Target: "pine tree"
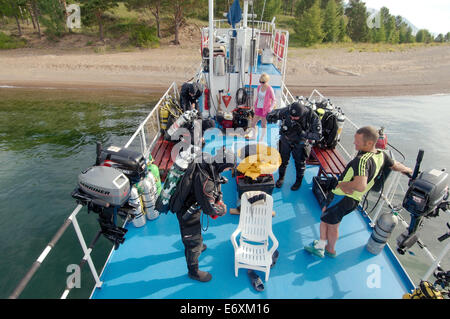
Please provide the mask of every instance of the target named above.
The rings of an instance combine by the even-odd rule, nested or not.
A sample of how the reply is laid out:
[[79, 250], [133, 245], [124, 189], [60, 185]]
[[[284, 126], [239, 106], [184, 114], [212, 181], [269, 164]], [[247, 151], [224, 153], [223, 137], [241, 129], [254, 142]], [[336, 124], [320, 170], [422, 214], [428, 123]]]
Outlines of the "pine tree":
[[301, 17], [305, 12], [311, 8], [316, 0], [299, 0], [296, 5], [295, 14], [296, 17]]
[[189, 15], [194, 9], [195, 11], [198, 1], [192, 0], [174, 0], [168, 2], [170, 5], [172, 10], [174, 27], [174, 39], [172, 42], [173, 44], [178, 45], [180, 44], [179, 37], [179, 31], [181, 27], [185, 21], [185, 16]]
[[[58, 0], [39, 0], [39, 3], [37, 0], [33, 1], [33, 6], [36, 22], [40, 21], [46, 28], [45, 32], [50, 38], [61, 37], [65, 30], [66, 24], [63, 4]], [[37, 11], [42, 13], [38, 15]], [[38, 31], [40, 34], [40, 29]], [[39, 23], [38, 26], [39, 29]]]
[[78, 0], [81, 4], [81, 11], [82, 19], [88, 24], [94, 20], [98, 23], [99, 29], [99, 37], [101, 41], [104, 41], [104, 27], [103, 14], [108, 10], [119, 5], [117, 0]]
[[398, 32], [396, 29], [396, 24], [395, 17], [390, 15], [385, 23], [386, 35], [386, 40], [390, 43], [398, 43], [398, 41], [396, 42], [391, 42], [395, 40], [392, 39], [398, 38]]
[[[272, 21], [273, 17], [280, 13], [282, 6], [282, 2], [279, 0], [257, 0], [259, 1], [254, 1], [254, 12], [257, 16], [256, 20], [268, 21]], [[265, 6], [264, 4], [265, 1]], [[264, 8], [264, 13], [263, 11]]]
[[163, 0], [128, 0], [124, 2], [129, 10], [134, 10], [138, 9], [149, 10], [154, 17], [156, 22], [157, 38], [161, 38], [160, 26], [161, 24], [161, 16], [164, 9], [167, 5], [167, 2]]
[[342, 15], [339, 19], [338, 34], [338, 41], [341, 42], [345, 41], [345, 40], [347, 36], [347, 26], [346, 17]]
[[13, 17], [15, 20], [17, 25], [18, 31], [19, 36], [22, 36], [22, 29], [20, 23], [20, 18], [22, 17], [21, 12], [21, 6], [25, 5], [24, 1], [16, 1], [4, 0], [0, 0], [0, 14], [9, 17]]
[[431, 42], [432, 38], [432, 37], [429, 31], [425, 29], [422, 29], [418, 31], [416, 35], [416, 42], [423, 43], [427, 43]]
[[385, 24], [381, 22], [379, 28], [374, 28], [375, 32], [375, 43], [386, 42], [386, 33], [384, 25]]
[[324, 37], [322, 30], [322, 19], [321, 14], [320, 5], [318, 0], [316, 0], [312, 7], [306, 11], [304, 13], [300, 18], [300, 20], [296, 27], [296, 31], [297, 37], [302, 45], [307, 46], [317, 43], [322, 41]]
[[335, 42], [338, 40], [339, 30], [339, 22], [338, 18], [336, 2], [333, 0], [329, 0], [325, 8], [323, 24], [324, 37], [324, 41], [329, 42]]
[[439, 34], [435, 37], [434, 42], [436, 42], [443, 43], [445, 39], [443, 34], [441, 33]]
[[367, 21], [368, 16], [366, 8], [365, 3], [359, 0], [350, 0], [349, 5], [345, 10], [345, 14], [349, 19], [347, 27], [348, 34], [353, 41], [358, 42], [364, 42], [368, 40], [368, 36], [369, 34], [368, 30]]

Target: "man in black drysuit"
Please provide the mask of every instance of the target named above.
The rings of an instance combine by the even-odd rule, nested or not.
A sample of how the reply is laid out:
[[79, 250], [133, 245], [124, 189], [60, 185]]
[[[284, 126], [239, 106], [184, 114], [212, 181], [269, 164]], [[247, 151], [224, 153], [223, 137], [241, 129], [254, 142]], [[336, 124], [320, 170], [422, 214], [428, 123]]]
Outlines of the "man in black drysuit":
[[320, 140], [322, 132], [321, 123], [319, 117], [311, 108], [307, 107], [302, 103], [295, 102], [286, 107], [272, 111], [266, 116], [268, 123], [274, 123], [281, 119], [279, 146], [279, 151], [283, 162], [279, 168], [279, 178], [276, 183], [276, 187], [280, 188], [283, 184], [286, 171], [289, 162], [291, 151], [295, 162], [296, 174], [296, 180], [294, 185], [292, 185], [291, 190], [298, 190], [301, 186], [306, 166], [306, 160], [309, 156], [311, 147], [308, 140]]
[[234, 152], [224, 149], [214, 157], [204, 153], [202, 163], [194, 163], [190, 165], [181, 180], [170, 200], [170, 210], [176, 214], [179, 222], [182, 241], [185, 248], [185, 254], [189, 277], [202, 282], [210, 281], [212, 277], [210, 273], [199, 270], [198, 259], [200, 255], [206, 248], [201, 235], [202, 228], [200, 220], [201, 216], [201, 210], [205, 214], [214, 218], [218, 216], [222, 216], [226, 213], [227, 208], [223, 201], [221, 190], [221, 184], [226, 183], [226, 179], [219, 175], [224, 171], [234, 167]]
[[203, 93], [203, 90], [201, 84], [196, 82], [192, 83], [185, 82], [182, 86], [180, 92], [180, 105], [184, 112], [188, 110], [195, 109], [199, 110], [198, 100]]

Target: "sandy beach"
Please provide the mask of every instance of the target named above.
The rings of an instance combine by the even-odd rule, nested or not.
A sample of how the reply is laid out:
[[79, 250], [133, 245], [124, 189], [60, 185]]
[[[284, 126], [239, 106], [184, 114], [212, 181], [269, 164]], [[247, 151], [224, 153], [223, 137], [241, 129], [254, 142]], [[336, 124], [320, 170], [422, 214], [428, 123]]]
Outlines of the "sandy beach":
[[[164, 92], [169, 85], [174, 81], [180, 84], [190, 79], [200, 65], [200, 57], [199, 46], [193, 43], [177, 46], [166, 44], [159, 48], [128, 52], [96, 53], [92, 50], [42, 49], [19, 49], [0, 52], [0, 87], [8, 86], [31, 87], [110, 89], [156, 93]], [[289, 48], [286, 84], [295, 95], [309, 95], [313, 88], [318, 88], [325, 96], [377, 96], [422, 95], [445, 93], [450, 93], [450, 45], [441, 45], [412, 48], [403, 51], [387, 52], [362, 52], [346, 48]]]

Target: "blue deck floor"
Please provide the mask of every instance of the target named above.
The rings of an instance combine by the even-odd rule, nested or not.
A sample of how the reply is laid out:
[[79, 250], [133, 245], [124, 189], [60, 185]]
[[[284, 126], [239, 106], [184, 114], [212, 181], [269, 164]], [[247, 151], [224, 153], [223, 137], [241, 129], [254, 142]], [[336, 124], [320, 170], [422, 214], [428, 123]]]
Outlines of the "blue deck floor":
[[[273, 194], [276, 215], [273, 219], [273, 231], [279, 242], [279, 258], [270, 275], [263, 292], [257, 292], [252, 288], [245, 269], [240, 269], [238, 278], [234, 274], [234, 251], [229, 237], [238, 225], [239, 216], [227, 214], [215, 220], [209, 219], [209, 226], [203, 237], [208, 248], [200, 257], [200, 269], [211, 272], [213, 279], [207, 283], [199, 283], [188, 278], [185, 259], [176, 216], [172, 214], [162, 215], [155, 221], [148, 221], [143, 228], [136, 228], [130, 223], [125, 243], [113, 252], [101, 278], [104, 286], [94, 292], [92, 299], [139, 298], [213, 299], [218, 298], [250, 299], [257, 298], [284, 299], [311, 299], [372, 298], [376, 299], [399, 298], [413, 288], [387, 247], [380, 255], [374, 256], [366, 250], [365, 246], [370, 235], [370, 230], [364, 217], [357, 211], [346, 216], [340, 225], [340, 236], [337, 246], [338, 257], [334, 259], [327, 257], [323, 259], [308, 254], [303, 247], [319, 237], [320, 209], [312, 192], [312, 177], [317, 174], [317, 166], [308, 166], [303, 184], [299, 191], [293, 192], [289, 189], [295, 179], [294, 163], [291, 159], [282, 189], [275, 188]], [[236, 207], [237, 196], [235, 179], [231, 179], [231, 172], [225, 172], [230, 183], [223, 185], [225, 203], [230, 208]], [[204, 228], [207, 222], [205, 216]]]

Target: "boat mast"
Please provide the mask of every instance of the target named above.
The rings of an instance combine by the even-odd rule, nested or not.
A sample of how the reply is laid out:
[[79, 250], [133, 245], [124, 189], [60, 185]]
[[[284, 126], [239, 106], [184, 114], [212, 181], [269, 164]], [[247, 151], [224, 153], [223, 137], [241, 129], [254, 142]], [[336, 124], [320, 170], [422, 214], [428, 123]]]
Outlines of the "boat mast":
[[[209, 0], [209, 35], [208, 39], [209, 53], [209, 92], [210, 102], [209, 100], [211, 110], [213, 109], [212, 106], [214, 102], [213, 93], [213, 86], [214, 68], [213, 59], [214, 51], [213, 47], [214, 41], [214, 0]], [[214, 116], [216, 112], [214, 110]]]

